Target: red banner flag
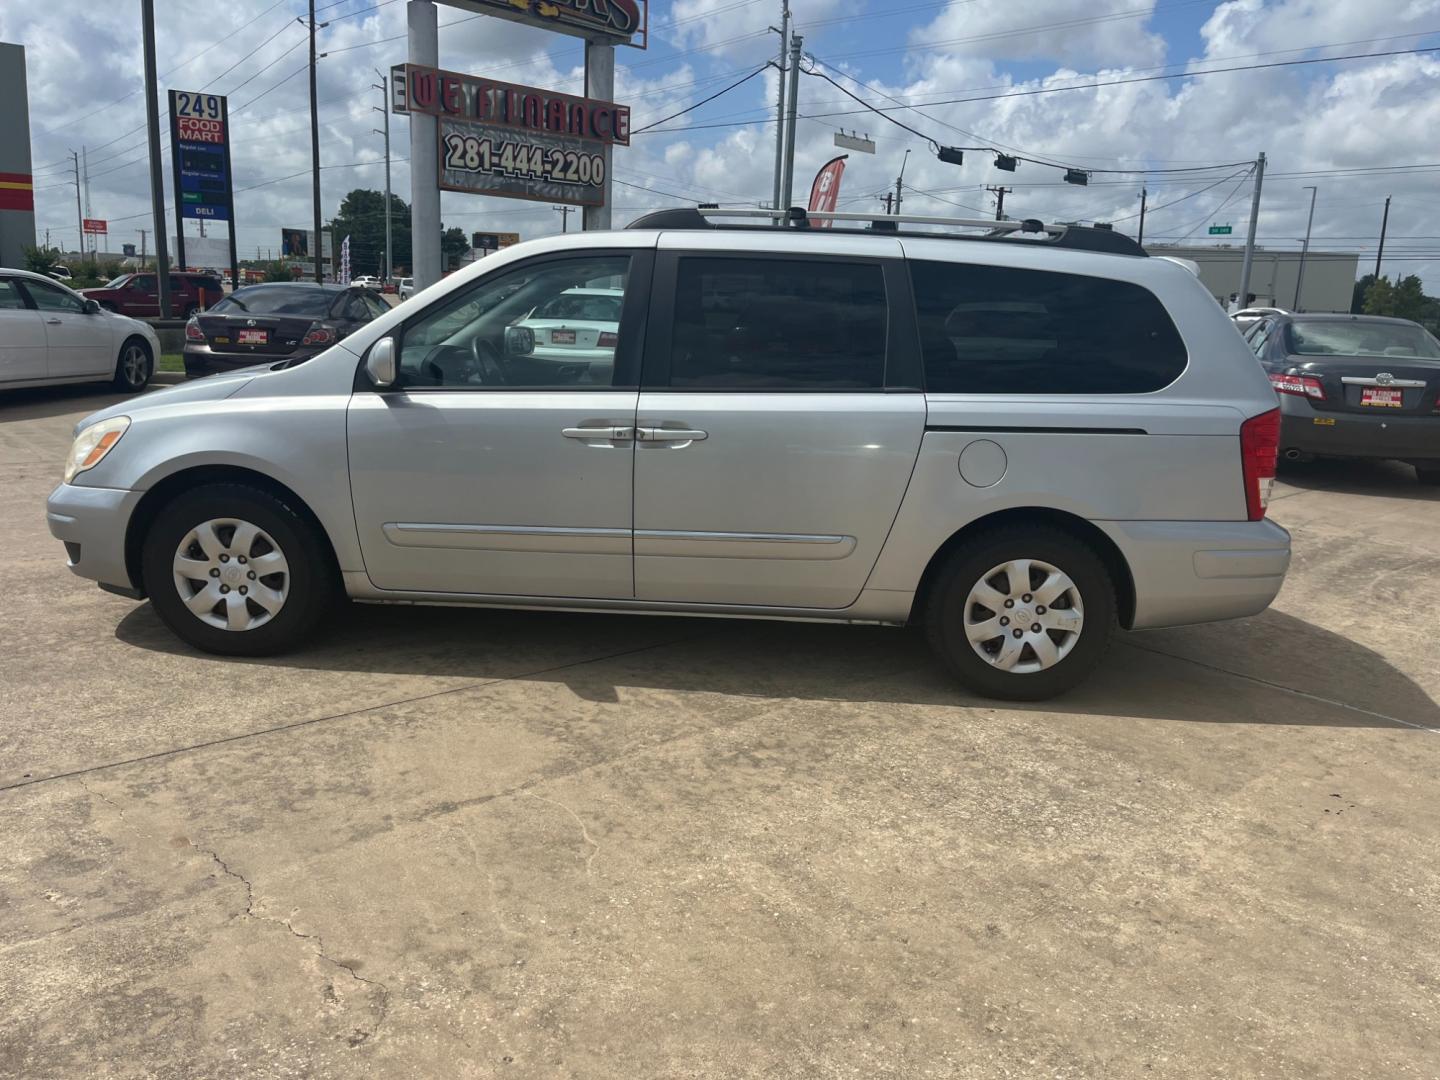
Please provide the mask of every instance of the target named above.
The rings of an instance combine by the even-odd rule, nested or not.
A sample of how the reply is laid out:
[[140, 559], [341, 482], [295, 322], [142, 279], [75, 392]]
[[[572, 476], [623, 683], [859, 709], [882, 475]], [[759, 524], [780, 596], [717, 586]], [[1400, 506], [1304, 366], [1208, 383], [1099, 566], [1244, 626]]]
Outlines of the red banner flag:
[[[847, 155], [841, 155], [828, 162], [819, 170], [813, 182], [808, 208], [812, 212], [833, 212], [837, 204]], [[833, 223], [829, 220], [813, 221], [813, 226], [819, 228], [830, 228]]]

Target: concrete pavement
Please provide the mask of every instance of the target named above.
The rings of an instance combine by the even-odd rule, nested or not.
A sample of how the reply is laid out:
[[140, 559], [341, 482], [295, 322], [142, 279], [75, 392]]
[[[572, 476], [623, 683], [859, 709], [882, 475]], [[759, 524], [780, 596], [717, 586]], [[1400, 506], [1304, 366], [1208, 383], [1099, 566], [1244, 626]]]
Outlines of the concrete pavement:
[[67, 388], [0, 397], [0, 596], [0, 822], [0, 1075], [20, 1077], [716, 1077], [1432, 1077], [1440, 1074], [1440, 868], [1435, 861], [1440, 763], [1440, 496], [1400, 465], [1315, 466], [1288, 476], [1272, 515], [1295, 532], [1296, 565], [1276, 607], [1254, 620], [1126, 636], [1093, 682], [1058, 703], [1005, 707], [958, 692], [909, 631], [700, 620], [358, 607], [309, 651], [268, 661], [217, 660], [182, 647], [149, 611], [70, 576], [42, 518], [75, 419], [112, 398]]

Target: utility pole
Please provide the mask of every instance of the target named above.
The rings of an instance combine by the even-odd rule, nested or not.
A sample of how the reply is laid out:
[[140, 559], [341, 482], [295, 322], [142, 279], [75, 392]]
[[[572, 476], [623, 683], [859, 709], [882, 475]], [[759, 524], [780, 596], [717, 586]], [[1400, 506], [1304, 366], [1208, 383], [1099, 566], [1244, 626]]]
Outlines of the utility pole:
[[146, 264], [147, 248], [147, 236], [148, 230], [144, 229], [139, 229], [138, 231], [141, 238], [140, 269], [144, 269]]
[[387, 89], [384, 76], [378, 69], [374, 69], [380, 82], [371, 86], [382, 91], [382, 106], [374, 109], [381, 112], [384, 118], [384, 131], [375, 131], [384, 136], [385, 178], [385, 207], [384, 211], [385, 229], [385, 264], [381, 283], [389, 283], [393, 268], [391, 209], [392, 200], [391, 187], [390, 142], [390, 127]]
[[885, 206], [885, 212], [887, 216], [893, 214], [893, 193], [887, 191], [884, 196]]
[[1312, 192], [1306, 231], [1297, 272], [1297, 280], [1294, 304], [1295, 311], [1301, 311], [1301, 292], [1312, 227], [1317, 190], [1314, 185], [1305, 187]]
[[785, 152], [786, 112], [786, 76], [790, 29], [790, 15], [789, 0], [782, 0], [781, 28], [769, 27], [780, 36], [779, 54], [777, 64], [777, 110], [775, 163], [773, 183], [772, 209], [781, 209], [782, 179]]
[[74, 171], [74, 183], [76, 191], [77, 225], [79, 232], [79, 245], [78, 249], [79, 255], [83, 259], [85, 252], [84, 216], [81, 199], [81, 188], [78, 153], [72, 150], [72, 163]]
[[899, 215], [903, 200], [903, 176], [911, 151], [907, 149], [902, 160], [902, 167], [896, 181], [896, 185], [893, 204], [895, 215]]
[[797, 110], [798, 82], [803, 35], [792, 34], [790, 40], [787, 99], [785, 112], [786, 120], [785, 146], [780, 209], [788, 211], [791, 205], [793, 189], [794, 159]]
[[314, 0], [309, 0], [309, 99], [311, 127], [313, 224], [315, 249], [314, 256], [314, 270], [316, 283], [323, 283], [322, 254], [323, 246], [318, 118], [316, 86], [316, 70], [317, 66], [315, 4]]
[[1141, 203], [1137, 244], [1143, 247], [1144, 227], [1147, 206], [1148, 192], [1146, 188], [1142, 185], [1141, 199]]
[[159, 112], [157, 99], [158, 87], [154, 25], [154, 0], [141, 0], [149, 167], [152, 205], [152, 224], [156, 233], [157, 280], [159, 311], [162, 318], [171, 317], [171, 301], [169, 285], [169, 259], [164, 227], [165, 215]]
[[1249, 288], [1254, 255], [1258, 218], [1266, 159], [1265, 153], [1261, 152], [1256, 160], [1254, 186], [1251, 212], [1242, 265], [1240, 287], [1237, 296], [1237, 309], [1243, 309], [1249, 305]]
[[997, 199], [995, 220], [1000, 221], [1004, 220], [1004, 215], [1003, 211], [1005, 195], [1015, 190], [1001, 186], [987, 186], [986, 190], [995, 194]]
[[1392, 196], [1387, 196], [1385, 201], [1378, 247], [1375, 273], [1376, 279], [1380, 277], [1384, 245], [1388, 224], [1388, 214]]
[[568, 233], [568, 216], [574, 212], [575, 208], [570, 206], [552, 206], [553, 209], [562, 215], [562, 233]]

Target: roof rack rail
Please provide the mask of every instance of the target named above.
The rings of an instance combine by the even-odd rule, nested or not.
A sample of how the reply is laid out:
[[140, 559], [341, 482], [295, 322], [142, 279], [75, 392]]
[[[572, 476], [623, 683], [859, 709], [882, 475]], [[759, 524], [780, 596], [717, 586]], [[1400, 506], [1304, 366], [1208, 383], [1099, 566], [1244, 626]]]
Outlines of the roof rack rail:
[[[727, 208], [704, 205], [694, 208], [681, 208], [653, 211], [628, 224], [628, 229], [687, 230], [733, 228], [808, 229], [817, 222], [830, 222], [832, 226], [852, 226], [844, 231], [861, 231], [929, 238], [1021, 242], [1097, 252], [1143, 256], [1148, 253], [1130, 237], [1112, 230], [1073, 225], [1047, 224], [1035, 219], [999, 221], [910, 214], [893, 215], [846, 212], [812, 212], [796, 206], [786, 210]], [[977, 231], [959, 234], [901, 230], [905, 224], [941, 226]], [[741, 219], [742, 225], [721, 224], [712, 219]]]

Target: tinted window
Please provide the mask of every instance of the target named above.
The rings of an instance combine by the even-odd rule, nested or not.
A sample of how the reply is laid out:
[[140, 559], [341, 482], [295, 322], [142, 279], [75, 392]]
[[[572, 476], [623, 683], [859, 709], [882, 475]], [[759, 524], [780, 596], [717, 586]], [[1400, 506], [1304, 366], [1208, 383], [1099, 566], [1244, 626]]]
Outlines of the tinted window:
[[683, 258], [679, 261], [670, 381], [673, 387], [818, 390], [879, 388], [884, 384], [887, 308], [882, 268], [877, 265], [774, 259]]
[[7, 309], [23, 309], [27, 306], [25, 300], [11, 279], [0, 279], [0, 310]]
[[1261, 324], [1260, 329], [1256, 331], [1250, 340], [1250, 344], [1257, 357], [1263, 356], [1271, 332], [1269, 324]]
[[81, 299], [58, 286], [26, 279], [23, 284], [38, 308], [48, 311], [82, 313], [85, 308]]
[[1440, 359], [1440, 343], [1420, 326], [1412, 323], [1384, 323], [1360, 321], [1310, 321], [1300, 320], [1290, 324], [1287, 330], [1289, 354], [1313, 356], [1340, 355], [1360, 355], [1410, 357]]
[[343, 308], [343, 317], [348, 320], [359, 321], [368, 321], [370, 314], [360, 294], [352, 293], [347, 299]]
[[937, 392], [1004, 394], [1091, 394], [1151, 392], [1172, 383], [1186, 367], [1186, 352], [1180, 336], [1156, 296], [1138, 285], [1101, 278], [1013, 268], [912, 261], [911, 265], [928, 391]]
[[388, 312], [389, 307], [383, 300], [367, 294], [363, 296], [363, 301], [369, 310], [371, 318], [375, 318]]
[[559, 328], [534, 321], [530, 314], [575, 288], [614, 290], [623, 296], [631, 260], [624, 256], [599, 256], [539, 262], [498, 274], [453, 295], [405, 325], [401, 349], [400, 385], [416, 389], [436, 386], [487, 389], [607, 388], [613, 384], [616, 351], [628, 328], [599, 326]]
[[262, 314], [326, 316], [336, 296], [335, 292], [313, 286], [274, 283], [241, 288], [214, 305], [209, 311], [213, 314]]
[[138, 275], [130, 281], [127, 287], [132, 289], [136, 289], [145, 293], [155, 293], [157, 290], [157, 278], [153, 275]]

